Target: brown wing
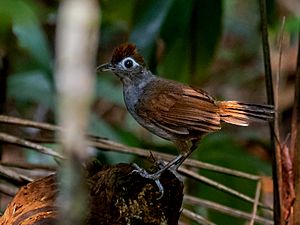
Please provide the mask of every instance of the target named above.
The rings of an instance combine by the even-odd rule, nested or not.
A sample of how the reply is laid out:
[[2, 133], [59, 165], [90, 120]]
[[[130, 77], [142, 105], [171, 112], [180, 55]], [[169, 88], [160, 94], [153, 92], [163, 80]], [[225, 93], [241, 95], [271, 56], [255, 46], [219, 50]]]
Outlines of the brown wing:
[[156, 126], [175, 134], [188, 134], [191, 132], [202, 133], [202, 132], [206, 133], [218, 130], [220, 129], [220, 117], [218, 113], [218, 107], [214, 104], [214, 99], [204, 92], [200, 90], [196, 90], [190, 87], [171, 81], [161, 79], [153, 83], [146, 87], [144, 98], [139, 101], [138, 109], [143, 108], [143, 111], [139, 110], [137, 114], [142, 114], [143, 118], [147, 118], [147, 120]]

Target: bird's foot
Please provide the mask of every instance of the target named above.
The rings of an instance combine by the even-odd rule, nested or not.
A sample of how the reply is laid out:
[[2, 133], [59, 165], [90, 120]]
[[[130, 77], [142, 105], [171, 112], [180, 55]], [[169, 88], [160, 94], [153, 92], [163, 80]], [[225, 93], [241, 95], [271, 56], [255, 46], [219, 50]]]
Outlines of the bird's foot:
[[[140, 167], [136, 164], [134, 162], [133, 167], [136, 169], [133, 169], [131, 173], [137, 173], [141, 176], [147, 179], [153, 180], [158, 188], [160, 195], [157, 199], [158, 200], [162, 198], [164, 194], [164, 190], [163, 186], [159, 180], [161, 175], [161, 170], [158, 171], [152, 174], [147, 172], [146, 170]], [[159, 162], [159, 167], [162, 166], [161, 162], [160, 164]]]

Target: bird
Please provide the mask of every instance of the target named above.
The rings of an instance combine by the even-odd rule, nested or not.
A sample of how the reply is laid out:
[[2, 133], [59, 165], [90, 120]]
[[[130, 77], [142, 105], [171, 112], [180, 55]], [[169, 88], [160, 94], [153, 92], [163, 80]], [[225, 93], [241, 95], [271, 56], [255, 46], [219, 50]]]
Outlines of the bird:
[[194, 150], [196, 150], [203, 136], [209, 133], [219, 131], [225, 123], [241, 126], [248, 126], [251, 121], [261, 120], [262, 121], [271, 121], [274, 117], [274, 106], [265, 104], [255, 104], [245, 103], [238, 101], [218, 101], [205, 91], [173, 80], [165, 79], [154, 74], [147, 68], [145, 61], [135, 45], [130, 43], [124, 43], [115, 48], [110, 62], [101, 65], [96, 68], [97, 72], [112, 72], [120, 79], [123, 86], [123, 95], [125, 104], [127, 109], [134, 119], [143, 127], [152, 133], [162, 138], [173, 142], [178, 150], [178, 156], [154, 173], [149, 173], [142, 169], [137, 170], [142, 176], [155, 181], [162, 194], [163, 194], [163, 188], [159, 181], [161, 174], [168, 169], [173, 168], [176, 170]]

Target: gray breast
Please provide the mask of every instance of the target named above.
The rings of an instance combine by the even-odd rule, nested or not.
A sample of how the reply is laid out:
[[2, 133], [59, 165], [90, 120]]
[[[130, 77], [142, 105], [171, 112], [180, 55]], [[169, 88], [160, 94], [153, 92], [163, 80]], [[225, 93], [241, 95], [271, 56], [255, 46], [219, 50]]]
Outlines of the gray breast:
[[127, 108], [131, 115], [140, 123], [140, 119], [141, 120], [137, 114], [135, 107], [138, 101], [144, 93], [145, 89], [145, 88], [155, 77], [151, 74], [145, 74], [145, 76], [135, 77], [130, 80], [130, 82], [123, 82], [123, 90], [124, 100]]
[[123, 95], [125, 104], [129, 112], [135, 117], [133, 114], [135, 114], [136, 110], [135, 111], [135, 106], [138, 100], [142, 93], [142, 90], [138, 90], [133, 86], [125, 86], [123, 90]]
[[151, 132], [163, 138], [168, 140], [172, 140], [173, 139], [171, 135], [167, 132], [151, 123], [147, 122], [141, 117], [139, 116], [137, 111], [136, 109], [136, 105], [141, 97], [144, 93], [146, 85], [150, 82], [152, 81], [148, 79], [148, 82], [144, 82], [136, 84], [124, 85], [123, 90], [123, 92], [125, 104], [129, 112], [138, 123], [142, 126], [147, 129]]

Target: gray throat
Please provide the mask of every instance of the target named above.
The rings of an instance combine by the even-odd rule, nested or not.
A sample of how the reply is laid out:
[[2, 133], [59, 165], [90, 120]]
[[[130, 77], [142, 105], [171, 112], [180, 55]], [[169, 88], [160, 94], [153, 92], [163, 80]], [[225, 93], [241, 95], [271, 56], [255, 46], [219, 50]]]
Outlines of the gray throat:
[[139, 122], [139, 119], [137, 113], [136, 115], [135, 106], [136, 104], [141, 97], [144, 91], [146, 85], [152, 81], [157, 77], [154, 75], [149, 71], [144, 71], [143, 73], [135, 76], [134, 79], [130, 80], [130, 82], [123, 82], [123, 90], [124, 100], [127, 108], [131, 115]]

